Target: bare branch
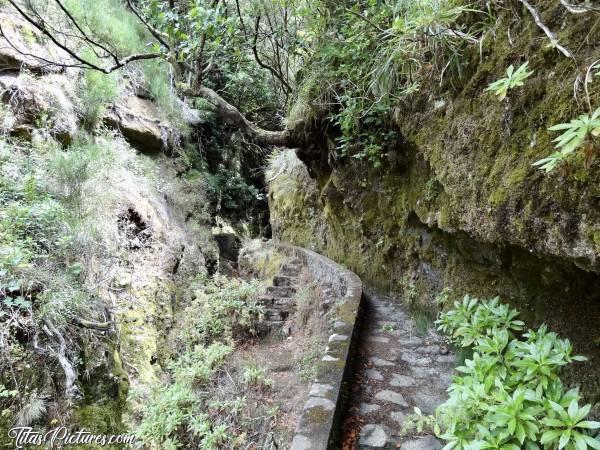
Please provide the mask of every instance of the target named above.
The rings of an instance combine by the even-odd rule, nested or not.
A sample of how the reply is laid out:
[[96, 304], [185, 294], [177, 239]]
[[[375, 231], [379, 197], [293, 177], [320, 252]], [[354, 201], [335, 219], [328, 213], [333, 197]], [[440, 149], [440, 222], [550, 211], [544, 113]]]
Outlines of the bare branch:
[[87, 62], [66, 46], [60, 43], [57, 39], [52, 33], [48, 31], [44, 23], [38, 23], [32, 18], [13, 0], [7, 0], [19, 13], [19, 14], [33, 26], [45, 35], [58, 47], [65, 51], [70, 56], [84, 66], [103, 72], [104, 70], [100, 67], [92, 63]]
[[535, 22], [538, 26], [546, 35], [550, 40], [553, 46], [560, 51], [564, 55], [569, 58], [574, 58], [571, 52], [561, 45], [559, 44], [558, 40], [555, 35], [543, 22], [536, 8], [531, 5], [527, 0], [518, 0], [526, 7], [533, 17]]
[[364, 16], [348, 8], [345, 8], [345, 11], [359, 18], [367, 23], [380, 32], [383, 33], [386, 31], [380, 27], [372, 21]]
[[165, 56], [161, 53], [141, 53], [137, 54], [133, 54], [126, 57], [120, 60], [115, 64], [107, 68], [102, 69], [103, 72], [107, 74], [119, 69], [124, 66], [134, 61], [146, 60], [163, 58]]
[[239, 2], [239, 0], [235, 0], [238, 17], [242, 26], [244, 36], [247, 40], [247, 31], [245, 23], [243, 19], [243, 18]]
[[152, 36], [156, 38], [158, 42], [162, 44], [166, 49], [170, 50], [171, 48], [167, 41], [169, 36], [159, 31], [149, 23], [133, 5], [132, 0], [127, 0], [127, 4], [129, 8], [133, 13], [144, 25], [152, 35]]
[[577, 14], [581, 14], [590, 12], [595, 11], [600, 11], [600, 8], [596, 8], [588, 6], [577, 5], [573, 5], [569, 3], [565, 0], [560, 0], [560, 2], [570, 13]]
[[[95, 70], [108, 74], [134, 61], [153, 59], [164, 57], [161, 53], [143, 53], [133, 54], [119, 60], [112, 52], [108, 52], [114, 57], [116, 63], [109, 67], [102, 67], [80, 56], [66, 45], [62, 44], [53, 33], [51, 33], [43, 20], [41, 23], [35, 20], [16, 3], [15, 0], [8, 0], [11, 5], [17, 10], [22, 17], [38, 30], [48, 37], [56, 46], [64, 51], [79, 64], [68, 64], [51, 61], [36, 55], [28, 55], [52, 65], [60, 67], [77, 67]], [[92, 44], [104, 49], [104, 48], [93, 41], [87, 40]], [[25, 54], [17, 49], [13, 46], [20, 54]]]
[[118, 63], [118, 59], [116, 55], [103, 45], [91, 39], [79, 25], [75, 19], [67, 9], [61, 2], [60, 0], [55, 0], [59, 7], [63, 12], [69, 19], [84, 38], [87, 41], [93, 45], [98, 47], [103, 50], [109, 55], [111, 55], [116, 63]]
[[261, 17], [262, 16], [258, 15], [255, 22], [254, 38], [253, 41], [252, 50], [255, 60], [259, 66], [267, 70], [282, 83], [286, 97], [293, 90], [287, 81], [281, 73], [272, 67], [264, 63], [260, 58], [258, 52], [257, 46], [258, 32], [260, 24]]

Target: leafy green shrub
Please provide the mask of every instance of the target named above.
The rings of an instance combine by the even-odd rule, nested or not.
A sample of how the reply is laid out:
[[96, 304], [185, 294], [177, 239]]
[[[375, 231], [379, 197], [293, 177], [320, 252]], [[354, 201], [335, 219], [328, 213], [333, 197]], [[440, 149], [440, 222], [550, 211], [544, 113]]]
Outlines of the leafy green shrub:
[[232, 349], [230, 346], [219, 343], [215, 343], [207, 347], [196, 345], [193, 350], [185, 353], [169, 365], [169, 368], [172, 372], [176, 381], [194, 383], [207, 383], [216, 370], [222, 366], [227, 356], [231, 355]]
[[212, 281], [201, 277], [192, 287], [194, 298], [191, 305], [186, 310], [182, 332], [183, 340], [188, 343], [208, 343], [214, 340], [229, 341], [237, 337], [253, 333], [255, 322], [261, 314], [263, 309], [258, 300], [259, 281], [248, 282], [240, 279], [229, 279], [217, 275]]
[[169, 365], [169, 370], [174, 382], [165, 386], [162, 382], [153, 387], [150, 397], [142, 406], [143, 419], [134, 432], [145, 443], [157, 445], [166, 449], [189, 448], [193, 445], [198, 448], [216, 449], [230, 441], [226, 424], [216, 425], [207, 412], [208, 399], [196, 392], [196, 386], [206, 386], [222, 367], [227, 357], [232, 351], [231, 347], [217, 343], [207, 347], [197, 346], [192, 351], [186, 352]]
[[77, 208], [81, 206], [83, 186], [88, 179], [102, 167], [113, 160], [113, 154], [109, 144], [99, 144], [87, 139], [82, 139], [75, 143], [66, 150], [58, 150], [53, 153], [48, 164], [50, 175], [58, 184], [58, 193], [68, 202]]
[[242, 374], [242, 379], [244, 383], [251, 386], [262, 387], [269, 387], [273, 385], [273, 381], [269, 379], [265, 376], [265, 369], [255, 364], [257, 363], [252, 363], [246, 366]]
[[600, 428], [600, 422], [584, 420], [590, 410], [590, 405], [579, 406], [580, 396], [577, 389], [565, 390], [559, 377], [560, 369], [574, 361], [581, 361], [586, 358], [573, 355], [570, 341], [559, 338], [544, 325], [537, 330], [530, 330], [520, 337], [515, 334], [524, 328], [524, 322], [517, 320], [518, 312], [499, 302], [498, 298], [483, 301], [465, 296], [462, 302], [456, 302], [453, 309], [440, 315], [438, 322], [439, 329], [449, 334], [452, 341], [459, 346], [470, 348], [474, 355], [457, 369], [462, 375], [456, 377], [449, 390], [450, 398], [437, 409], [436, 433], [447, 442], [445, 449], [496, 449], [517, 450], [522, 448], [533, 449], [563, 449], [576, 450], [589, 448], [600, 449], [600, 442], [591, 436], [590, 431]]
[[510, 65], [506, 71], [507, 76], [496, 81], [490, 84], [486, 90], [492, 92], [498, 96], [500, 101], [504, 100], [510, 90], [523, 85], [525, 80], [535, 72], [531, 71], [528, 71], [528, 62], [525, 62], [515, 70], [513, 65]]
[[600, 135], [600, 107], [590, 115], [586, 114], [581, 115], [576, 119], [571, 120], [570, 123], [557, 124], [548, 129], [552, 131], [565, 131], [560, 136], [554, 139], [556, 151], [548, 157], [535, 162], [534, 165], [547, 172], [552, 171], [559, 163], [565, 159], [581, 146], [591, 145], [591, 138], [596, 137]]
[[106, 74], [92, 70], [86, 70], [80, 85], [79, 92], [80, 107], [84, 124], [90, 128], [95, 126], [104, 113], [106, 105], [114, 101], [117, 97], [119, 93], [118, 84], [115, 74]]

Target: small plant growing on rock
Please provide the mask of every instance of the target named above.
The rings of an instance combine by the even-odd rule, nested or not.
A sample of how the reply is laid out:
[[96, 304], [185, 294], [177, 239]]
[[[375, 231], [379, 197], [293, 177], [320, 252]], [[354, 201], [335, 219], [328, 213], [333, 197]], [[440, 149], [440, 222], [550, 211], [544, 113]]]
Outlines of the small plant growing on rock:
[[396, 330], [396, 325], [392, 323], [388, 323], [390, 324], [386, 324], [382, 325], [381, 330], [383, 332], [392, 332]]
[[434, 416], [423, 414], [419, 407], [414, 407], [414, 412], [405, 416], [404, 421], [399, 435], [406, 435], [412, 432], [422, 433], [425, 432], [430, 432], [434, 427], [436, 422]]
[[446, 287], [436, 295], [435, 300], [437, 305], [441, 308], [442, 308], [446, 305], [450, 304], [450, 301], [453, 295], [453, 291], [450, 287]]
[[596, 137], [600, 135], [600, 107], [591, 114], [583, 114], [567, 123], [558, 124], [548, 128], [551, 131], [565, 131], [561, 135], [554, 139], [556, 151], [547, 157], [535, 162], [534, 165], [547, 172], [551, 171], [562, 161], [579, 148], [583, 146], [591, 147], [591, 138]]
[[505, 99], [509, 90], [523, 85], [525, 80], [535, 72], [531, 71], [528, 71], [528, 63], [527, 61], [515, 70], [513, 65], [509, 66], [506, 72], [507, 76], [496, 81], [490, 84], [486, 90], [492, 92], [498, 96], [500, 101]]

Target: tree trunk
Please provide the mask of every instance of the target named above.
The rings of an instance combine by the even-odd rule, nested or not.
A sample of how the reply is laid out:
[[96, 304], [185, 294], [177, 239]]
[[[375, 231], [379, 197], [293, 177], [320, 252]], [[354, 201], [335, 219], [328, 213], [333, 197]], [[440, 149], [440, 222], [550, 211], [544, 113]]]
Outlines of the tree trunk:
[[202, 85], [194, 95], [203, 97], [216, 107], [218, 114], [222, 116], [244, 132], [258, 144], [279, 146], [286, 147], [298, 147], [301, 143], [297, 136], [288, 129], [280, 131], [271, 131], [262, 129], [251, 122], [234, 106], [229, 103], [213, 90]]

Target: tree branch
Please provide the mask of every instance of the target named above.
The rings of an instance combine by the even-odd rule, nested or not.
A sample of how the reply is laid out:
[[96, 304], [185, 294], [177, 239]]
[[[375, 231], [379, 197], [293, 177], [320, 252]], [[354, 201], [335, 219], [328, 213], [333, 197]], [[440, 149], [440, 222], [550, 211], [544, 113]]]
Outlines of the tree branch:
[[[38, 30], [48, 37], [54, 45], [66, 52], [68, 55], [79, 63], [78, 67], [93, 69], [108, 74], [134, 61], [139, 60], [155, 59], [163, 57], [162, 53], [142, 53], [130, 55], [120, 60], [111, 52], [109, 52], [116, 60], [115, 64], [107, 68], [99, 66], [81, 57], [67, 46], [61, 43], [47, 28], [44, 22], [39, 23], [32, 18], [13, 0], [7, 0], [19, 13], [27, 21]], [[30, 55], [45, 62], [61, 67], [73, 67], [73, 65], [53, 62], [37, 56]], [[96, 43], [92, 41], [87, 41], [94, 45], [101, 47]]]
[[138, 19], [148, 30], [157, 40], [159, 42], [166, 48], [170, 50], [171, 48], [167, 41], [169, 36], [161, 32], [150, 24], [137, 10], [133, 5], [132, 0], [127, 0], [127, 4], [129, 8]]
[[255, 60], [259, 66], [267, 70], [281, 82], [287, 96], [292, 91], [291, 87], [285, 79], [281, 73], [280, 73], [272, 67], [262, 62], [259, 56], [257, 46], [258, 33], [261, 17], [262, 16], [258, 15], [255, 22], [254, 38], [253, 41], [252, 50]]
[[202, 85], [196, 92], [186, 92], [191, 96], [199, 96], [204, 98], [216, 107], [218, 113], [244, 132], [259, 144], [289, 147], [294, 147], [299, 146], [300, 142], [290, 130], [274, 131], [265, 130], [255, 125], [251, 122], [234, 106], [229, 103], [213, 90]]
[[574, 58], [571, 52], [564, 47], [559, 44], [558, 40], [554, 34], [543, 22], [536, 8], [529, 4], [527, 0], [519, 0], [529, 11], [533, 17], [535, 22], [539, 28], [543, 30], [546, 35], [550, 40], [553, 46], [560, 51], [564, 55], [569, 58]]
[[373, 27], [380, 32], [383, 33], [386, 31], [380, 27], [372, 21], [357, 12], [353, 11], [352, 9], [346, 8], [345, 7], [345, 11], [351, 14], [364, 21]]
[[69, 19], [84, 38], [87, 41], [93, 45], [105, 51], [109, 55], [111, 55], [116, 63], [118, 63], [118, 59], [117, 56], [103, 45], [91, 39], [79, 25], [75, 19], [67, 9], [61, 2], [60, 0], [55, 0], [59, 7], [63, 12]]

